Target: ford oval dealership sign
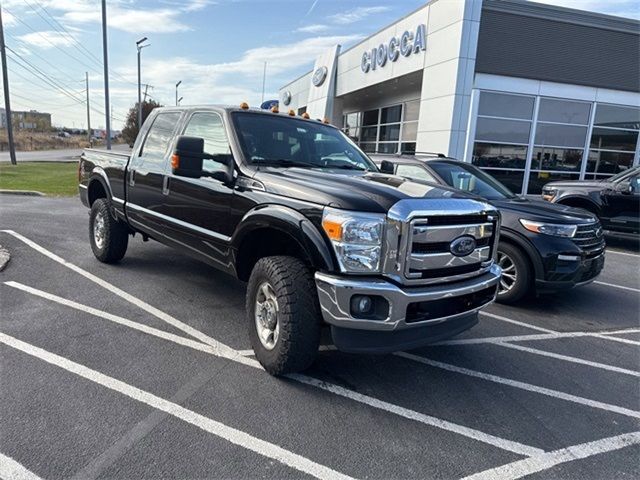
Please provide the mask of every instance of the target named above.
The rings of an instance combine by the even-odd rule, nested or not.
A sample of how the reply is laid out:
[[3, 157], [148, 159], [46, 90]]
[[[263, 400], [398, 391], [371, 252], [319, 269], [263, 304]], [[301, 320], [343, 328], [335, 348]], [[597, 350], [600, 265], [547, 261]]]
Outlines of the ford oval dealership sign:
[[406, 31], [399, 37], [392, 37], [387, 44], [383, 43], [369, 51], [363, 52], [361, 63], [361, 68], [364, 73], [374, 70], [378, 67], [384, 67], [388, 61], [394, 62], [398, 59], [400, 55], [407, 57], [414, 53], [418, 53], [426, 49], [426, 32], [425, 25], [422, 24], [417, 27], [415, 34]]

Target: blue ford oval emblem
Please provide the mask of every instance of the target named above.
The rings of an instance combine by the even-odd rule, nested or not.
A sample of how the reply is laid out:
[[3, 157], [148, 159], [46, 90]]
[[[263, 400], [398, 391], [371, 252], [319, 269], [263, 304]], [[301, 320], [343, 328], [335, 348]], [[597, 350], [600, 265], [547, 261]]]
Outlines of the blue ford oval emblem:
[[449, 249], [451, 253], [455, 256], [459, 257], [463, 257], [468, 255], [472, 253], [476, 248], [476, 242], [475, 238], [469, 235], [465, 235], [457, 238], [453, 240], [450, 244]]

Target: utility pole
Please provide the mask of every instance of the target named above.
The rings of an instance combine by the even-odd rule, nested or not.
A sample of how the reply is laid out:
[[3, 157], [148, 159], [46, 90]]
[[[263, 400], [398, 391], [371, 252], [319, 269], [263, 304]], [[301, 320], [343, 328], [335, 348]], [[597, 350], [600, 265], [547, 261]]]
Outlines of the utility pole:
[[265, 60], [264, 64], [263, 73], [262, 88], [262, 90], [261, 105], [264, 101], [265, 88], [266, 78], [266, 73], [267, 63]]
[[109, 92], [109, 83], [108, 60], [107, 30], [106, 0], [102, 0], [102, 13], [103, 47], [104, 80], [105, 90], [105, 111], [106, 133], [106, 149], [111, 151], [111, 134], [110, 115]]
[[176, 101], [175, 103], [177, 107], [178, 105], [178, 87], [182, 82], [181, 80], [177, 82], [175, 86], [176, 88], [175, 93], [175, 97]]
[[180, 103], [183, 99], [183, 97], [181, 97], [177, 100], [176, 105], [180, 105]]
[[[137, 56], [137, 65], [138, 87], [138, 130], [140, 130], [142, 126], [142, 112], [141, 89], [141, 50], [148, 45], [142, 45], [147, 39], [147, 37], [144, 37], [136, 42]], [[146, 100], [146, 89], [145, 91], [145, 102]]]
[[13, 136], [12, 120], [10, 104], [9, 91], [8, 74], [4, 36], [2, 15], [0, 7], [0, 54], [1, 58], [5, 103], [6, 119], [7, 125], [8, 141], [10, 154], [11, 164], [15, 165], [17, 164], [15, 150], [15, 146]]
[[[146, 103], [147, 93], [149, 86], [149, 84], [145, 84], [144, 98], [143, 103]], [[139, 111], [141, 112], [141, 110]], [[141, 113], [139, 114], [141, 115]]]
[[86, 92], [87, 115], [87, 124], [88, 138], [90, 146], [92, 145], [92, 135], [90, 119], [90, 100], [89, 91], [88, 72], [85, 72]]

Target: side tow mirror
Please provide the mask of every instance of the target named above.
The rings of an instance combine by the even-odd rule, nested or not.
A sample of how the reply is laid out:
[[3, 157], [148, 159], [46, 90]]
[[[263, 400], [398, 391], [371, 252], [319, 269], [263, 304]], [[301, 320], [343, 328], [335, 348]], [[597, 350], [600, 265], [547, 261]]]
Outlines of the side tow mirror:
[[204, 139], [199, 137], [179, 136], [176, 143], [176, 147], [171, 159], [172, 174], [192, 178], [199, 178], [203, 175], [204, 143]]
[[387, 160], [383, 160], [381, 163], [380, 171], [383, 173], [390, 174], [394, 174], [395, 169], [393, 163]]

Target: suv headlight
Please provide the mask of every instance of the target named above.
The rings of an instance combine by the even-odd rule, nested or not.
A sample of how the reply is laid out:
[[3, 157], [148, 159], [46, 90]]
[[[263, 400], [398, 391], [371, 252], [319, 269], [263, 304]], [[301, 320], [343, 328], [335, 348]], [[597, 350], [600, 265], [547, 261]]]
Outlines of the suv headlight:
[[557, 190], [553, 188], [549, 187], [544, 187], [542, 190], [542, 195], [541, 195], [543, 200], [551, 202], [555, 197], [557, 194]]
[[334, 248], [342, 272], [349, 273], [376, 273], [380, 272], [382, 243], [386, 215], [369, 213], [353, 212], [326, 207], [323, 212], [322, 225]]
[[520, 222], [526, 230], [536, 233], [540, 233], [553, 236], [568, 238], [573, 238], [577, 230], [577, 225], [568, 225], [537, 222], [524, 219], [520, 219]]

